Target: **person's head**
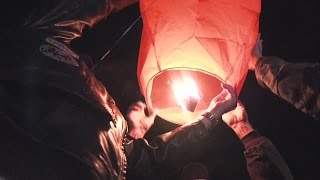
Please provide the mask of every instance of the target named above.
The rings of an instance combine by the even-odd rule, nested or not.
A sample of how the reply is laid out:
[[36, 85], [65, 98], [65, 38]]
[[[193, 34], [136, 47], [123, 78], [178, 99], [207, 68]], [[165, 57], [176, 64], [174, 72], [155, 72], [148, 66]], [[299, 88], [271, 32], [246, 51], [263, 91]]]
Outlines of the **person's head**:
[[209, 180], [209, 172], [207, 168], [207, 167], [200, 163], [191, 163], [187, 165], [183, 168], [183, 170], [181, 176], [181, 180], [195, 180], [199, 179], [204, 180]]

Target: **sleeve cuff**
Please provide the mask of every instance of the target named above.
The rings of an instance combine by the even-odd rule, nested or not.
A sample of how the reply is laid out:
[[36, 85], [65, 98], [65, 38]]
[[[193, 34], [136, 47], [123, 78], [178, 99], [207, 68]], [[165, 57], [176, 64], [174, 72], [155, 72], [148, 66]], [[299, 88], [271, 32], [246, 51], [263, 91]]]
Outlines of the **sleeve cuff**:
[[246, 149], [248, 149], [253, 146], [254, 146], [262, 141], [265, 138], [257, 131], [255, 130], [253, 131], [248, 134], [243, 138], [241, 140], [242, 144], [244, 145]]
[[257, 62], [255, 68], [255, 72], [256, 78], [260, 86], [264, 87], [265, 88], [272, 87], [274, 83], [275, 79], [275, 78], [279, 73], [286, 63], [285, 61], [277, 57], [260, 57]]

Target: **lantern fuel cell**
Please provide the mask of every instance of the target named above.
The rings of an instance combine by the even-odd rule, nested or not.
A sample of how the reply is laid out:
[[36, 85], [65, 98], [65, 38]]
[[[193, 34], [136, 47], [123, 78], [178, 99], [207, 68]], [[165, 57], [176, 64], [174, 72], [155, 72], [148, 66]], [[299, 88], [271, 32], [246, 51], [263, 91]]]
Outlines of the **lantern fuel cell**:
[[180, 81], [176, 81], [172, 86], [178, 105], [183, 109], [192, 112], [193, 113], [200, 98], [200, 97], [197, 85], [194, 80], [189, 77], [185, 76], [181, 76], [180, 79]]
[[193, 112], [195, 111], [197, 105], [199, 100], [197, 98], [193, 97], [187, 97], [186, 99], [185, 97], [183, 104], [184, 102], [184, 107], [180, 107], [188, 111]]

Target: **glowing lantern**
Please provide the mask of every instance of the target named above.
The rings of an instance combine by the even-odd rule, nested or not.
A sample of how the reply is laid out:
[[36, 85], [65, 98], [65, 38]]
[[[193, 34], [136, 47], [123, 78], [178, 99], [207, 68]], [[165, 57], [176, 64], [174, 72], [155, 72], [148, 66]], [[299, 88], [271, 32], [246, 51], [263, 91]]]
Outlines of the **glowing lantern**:
[[260, 0], [140, 0], [140, 8], [143, 20], [143, 27], [138, 66], [138, 76], [140, 87], [149, 108], [159, 108], [159, 116], [168, 121], [178, 124], [182, 124], [191, 120], [202, 114], [216, 95], [221, 92], [220, 82], [227, 82], [235, 86], [239, 94], [248, 71], [247, 62], [252, 57], [251, 52], [258, 36], [259, 17], [261, 8], [261, 4]]

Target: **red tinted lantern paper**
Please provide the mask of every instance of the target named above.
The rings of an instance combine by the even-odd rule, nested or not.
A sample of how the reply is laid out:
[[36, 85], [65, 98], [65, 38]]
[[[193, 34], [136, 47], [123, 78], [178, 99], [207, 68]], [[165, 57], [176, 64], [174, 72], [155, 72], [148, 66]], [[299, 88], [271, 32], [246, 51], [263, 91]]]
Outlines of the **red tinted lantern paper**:
[[178, 124], [182, 124], [196, 118], [206, 110], [212, 99], [222, 90], [219, 83], [226, 82], [235, 86], [239, 94], [244, 80], [248, 71], [247, 62], [252, 57], [251, 52], [255, 44], [258, 34], [259, 16], [261, 8], [261, 4], [260, 0], [140, 0], [140, 8], [143, 20], [143, 27], [138, 66], [138, 78], [141, 90], [146, 100], [147, 106], [152, 109], [155, 108], [159, 109], [159, 116], [168, 121]]

